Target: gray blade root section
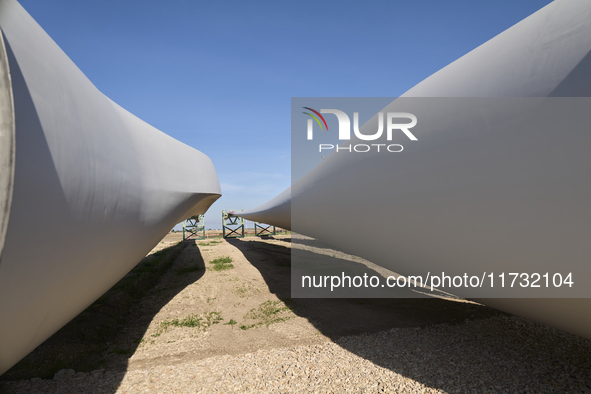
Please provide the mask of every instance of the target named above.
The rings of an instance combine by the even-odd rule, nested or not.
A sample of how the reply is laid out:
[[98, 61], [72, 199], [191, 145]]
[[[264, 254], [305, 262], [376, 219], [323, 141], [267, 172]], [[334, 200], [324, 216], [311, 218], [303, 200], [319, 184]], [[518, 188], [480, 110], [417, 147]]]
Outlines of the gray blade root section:
[[[559, 0], [550, 4], [429, 77], [405, 93], [402, 97], [589, 97], [591, 93], [590, 51], [591, 47], [591, 3], [583, 0]], [[336, 203], [348, 194], [346, 182], [336, 185], [327, 180], [339, 178], [348, 167], [347, 160], [355, 160], [354, 155], [345, 156], [333, 153], [316, 168], [293, 184], [287, 193], [255, 208], [237, 214], [249, 219], [292, 228], [292, 202], [299, 201], [297, 225], [293, 227], [295, 231], [312, 236], [398, 272], [410, 271], [413, 256], [393, 262], [392, 255], [398, 251], [395, 242], [386, 240], [378, 244], [369, 241], [373, 231], [354, 236], [345, 229], [350, 218], [344, 213], [362, 209], [374, 214], [356, 218], [358, 228], [374, 228], [376, 233], [387, 230], [391, 222], [374, 220], [398, 202], [393, 199], [394, 188], [390, 194], [382, 189], [377, 203], [367, 208], [362, 201], [347, 207], [342, 215], [334, 216], [332, 211], [318, 208]], [[479, 300], [488, 305], [533, 319], [591, 339], [591, 299], [519, 299], [497, 298]], [[355, 186], [362, 181], [367, 196], [376, 193], [372, 185], [378, 186], [383, 180], [382, 174], [403, 174], [408, 171], [410, 176], [421, 177], [429, 174], [410, 171], [408, 166], [380, 167], [377, 160], [367, 159], [363, 164], [373, 170], [374, 178], [351, 179], [349, 193], [356, 193]], [[438, 239], [428, 238], [418, 230], [416, 238], [410, 239], [408, 249], [422, 250], [435, 247]], [[407, 187], [407, 193], [438, 204], [438, 196], [425, 194], [412, 189], [412, 182], [402, 183], [398, 187]], [[458, 266], [471, 264], [461, 259], [460, 247], [440, 251], [447, 259], [457, 261]], [[436, 260], [420, 262], [422, 272], [446, 269]], [[426, 168], [435, 164], [432, 158], [426, 156], [414, 158]], [[479, 211], [481, 220], [486, 220], [487, 206], [481, 206]], [[531, 202], [523, 201], [523, 209], [529, 209]], [[370, 172], [360, 170], [356, 173], [366, 176]], [[568, 208], [570, 202], [568, 198], [561, 202]], [[413, 223], [397, 223], [398, 225], [412, 227]], [[423, 221], [421, 225], [428, 228], [431, 223]], [[564, 261], [556, 261], [556, 271]], [[493, 271], [495, 266], [488, 266], [488, 272]], [[496, 217], [490, 216], [487, 220], [494, 221]], [[565, 261], [576, 265], [577, 261]], [[569, 251], [563, 250], [565, 258]], [[469, 156], [469, 148], [464, 153]]]
[[[204, 213], [221, 194], [218, 178], [212, 162], [206, 155], [172, 138], [134, 116], [110, 100], [96, 88], [15, 0], [1, 0], [0, 5], [0, 25], [6, 50], [0, 55], [0, 167], [2, 183], [0, 187], [0, 225], [8, 218], [6, 232], [0, 227], [4, 244], [0, 266], [0, 375], [97, 299], [135, 266], [175, 224], [189, 217]], [[10, 142], [11, 112], [8, 95], [10, 85], [14, 100], [15, 142]], [[11, 191], [5, 175], [11, 173], [10, 162], [14, 150], [14, 184]], [[7, 65], [12, 79], [7, 87]], [[7, 204], [7, 197], [12, 197], [12, 204]], [[10, 207], [9, 218], [4, 210]]]

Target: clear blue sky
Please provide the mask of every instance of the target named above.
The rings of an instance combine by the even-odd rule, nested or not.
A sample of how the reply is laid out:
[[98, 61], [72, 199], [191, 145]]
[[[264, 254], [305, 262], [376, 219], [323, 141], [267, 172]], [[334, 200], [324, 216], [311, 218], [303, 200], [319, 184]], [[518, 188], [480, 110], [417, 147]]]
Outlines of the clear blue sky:
[[286, 2], [282, 1], [190, 1], [113, 0], [91, 1], [69, 0], [20, 0], [24, 7], [100, 90], [127, 110], [173, 137], [207, 154], [216, 166], [223, 194], [206, 215], [207, 227], [220, 228], [222, 209], [250, 208], [273, 197], [290, 185], [290, 98], [300, 96], [396, 97], [446, 65], [549, 3], [545, 0], [349, 1]]

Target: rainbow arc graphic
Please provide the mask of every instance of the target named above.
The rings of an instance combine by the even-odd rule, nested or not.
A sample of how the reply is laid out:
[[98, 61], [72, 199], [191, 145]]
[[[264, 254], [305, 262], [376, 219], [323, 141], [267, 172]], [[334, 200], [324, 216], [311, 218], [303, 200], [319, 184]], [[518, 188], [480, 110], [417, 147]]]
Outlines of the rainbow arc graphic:
[[322, 124], [318, 118], [319, 117], [323, 120], [322, 121], [326, 127], [327, 132], [328, 131], [328, 127], [326, 122], [323, 116], [317, 111], [311, 108], [307, 107], [301, 107], [310, 111], [311, 111], [318, 116], [318, 117], [317, 117], [312, 114], [308, 112], [302, 112], [307, 115], [308, 115], [314, 119], [319, 125], [322, 131], [323, 127]]

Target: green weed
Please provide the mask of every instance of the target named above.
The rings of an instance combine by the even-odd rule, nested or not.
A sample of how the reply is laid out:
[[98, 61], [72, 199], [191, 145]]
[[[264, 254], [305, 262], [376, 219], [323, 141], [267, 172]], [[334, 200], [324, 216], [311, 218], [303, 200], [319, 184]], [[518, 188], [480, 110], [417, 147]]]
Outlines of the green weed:
[[185, 327], [196, 328], [200, 329], [204, 331], [209, 327], [214, 324], [218, 324], [223, 319], [220, 312], [214, 312], [209, 312], [202, 315], [198, 315], [192, 314], [188, 316], [181, 320], [177, 318], [168, 321], [164, 321], [160, 323], [160, 327], [156, 333], [151, 336], [155, 337], [160, 336], [160, 334], [166, 331], [170, 326], [177, 327]]
[[235, 268], [234, 267], [232, 263], [231, 265], [232, 259], [233, 258], [227, 256], [221, 257], [220, 257], [213, 260], [208, 263], [213, 265], [214, 266], [209, 268], [215, 271], [221, 271], [231, 269]]
[[237, 324], [237, 320], [236, 322], [233, 318], [231, 319], [230, 320], [230, 321], [226, 323], [223, 324], [226, 325], [231, 325], [233, 329], [233, 326]]
[[258, 308], [250, 310], [244, 317], [246, 319], [259, 320], [253, 325], [257, 326], [264, 325], [268, 326], [272, 324], [282, 322], [293, 318], [293, 316], [287, 316], [283, 313], [289, 311], [289, 308], [281, 301], [274, 301], [270, 300], [261, 304]]
[[241, 298], [246, 298], [250, 295], [252, 295], [260, 292], [260, 290], [256, 288], [252, 287], [249, 287], [243, 284], [237, 286], [235, 290], [237, 295]]

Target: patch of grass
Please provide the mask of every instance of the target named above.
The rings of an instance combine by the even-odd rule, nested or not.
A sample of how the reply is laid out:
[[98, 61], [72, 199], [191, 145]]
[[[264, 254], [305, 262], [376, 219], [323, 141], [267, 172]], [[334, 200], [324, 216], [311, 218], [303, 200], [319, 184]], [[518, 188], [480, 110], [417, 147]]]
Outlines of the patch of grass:
[[201, 242], [197, 244], [200, 246], [210, 246], [222, 243], [222, 241], [210, 241], [208, 242]]
[[259, 307], [255, 309], [251, 309], [248, 313], [244, 315], [245, 319], [257, 320], [254, 326], [266, 325], [267, 327], [272, 324], [282, 322], [294, 317], [289, 315], [286, 316], [284, 312], [288, 312], [290, 309], [281, 301], [275, 301], [269, 300], [259, 305]]
[[209, 268], [215, 271], [221, 271], [231, 269], [235, 268], [234, 267], [232, 263], [231, 265], [232, 259], [232, 258], [227, 256], [223, 256], [215, 259], [208, 263], [213, 265], [214, 266]]
[[247, 298], [249, 295], [258, 293], [261, 291], [258, 289], [253, 287], [249, 287], [243, 284], [242, 284], [238, 286], [237, 286], [235, 291], [237, 295], [241, 298]]
[[230, 321], [226, 323], [223, 324], [226, 325], [231, 325], [231, 326], [233, 330], [233, 326], [237, 324], [237, 320], [236, 322], [233, 318], [231, 319], [230, 320]]
[[160, 322], [160, 326], [156, 333], [151, 336], [158, 337], [170, 327], [183, 327], [196, 328], [205, 331], [209, 327], [214, 324], [218, 324], [223, 319], [220, 312], [213, 311], [215, 312], [209, 312], [202, 315], [198, 315], [192, 314], [188, 316], [181, 320], [177, 318], [171, 320]]
[[236, 291], [237, 295], [241, 298], [245, 298], [248, 291], [248, 289], [244, 286], [243, 285], [241, 286], [236, 287]]

